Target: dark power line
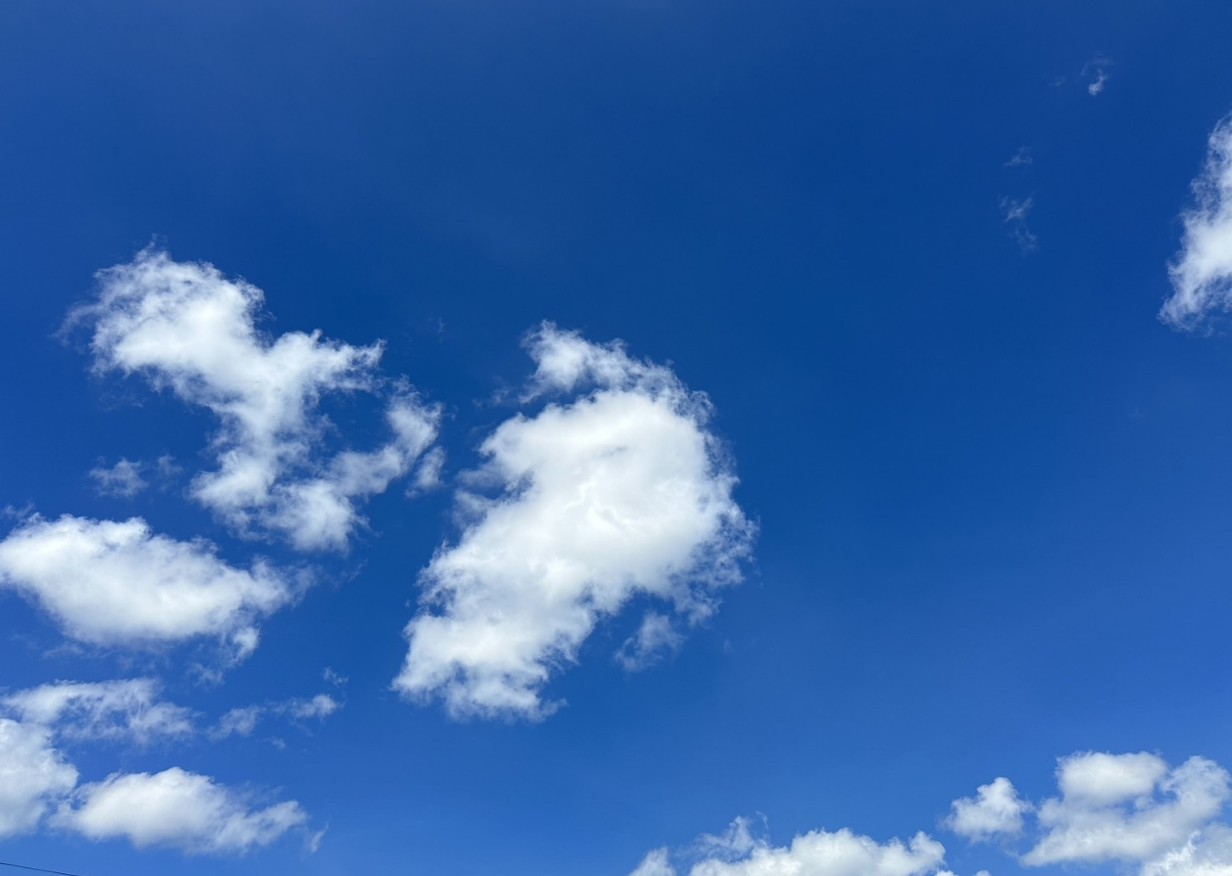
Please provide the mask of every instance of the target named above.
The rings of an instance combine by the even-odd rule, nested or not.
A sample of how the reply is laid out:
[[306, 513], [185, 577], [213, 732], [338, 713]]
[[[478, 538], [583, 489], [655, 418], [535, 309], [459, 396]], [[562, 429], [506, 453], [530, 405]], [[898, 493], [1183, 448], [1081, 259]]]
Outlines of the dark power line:
[[80, 876], [80, 874], [69, 873], [65, 871], [56, 870], [24, 865], [5, 861], [0, 861], [0, 866], [14, 868], [29, 871], [51, 874], [56, 874], [56, 876]]

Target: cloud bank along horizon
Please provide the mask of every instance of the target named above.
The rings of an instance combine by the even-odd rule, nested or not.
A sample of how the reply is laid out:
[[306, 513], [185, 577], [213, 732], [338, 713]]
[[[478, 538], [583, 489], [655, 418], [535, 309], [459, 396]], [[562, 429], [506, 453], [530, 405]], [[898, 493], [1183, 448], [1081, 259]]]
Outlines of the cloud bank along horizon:
[[[118, 374], [214, 415], [217, 427], [206, 443], [215, 465], [192, 476], [186, 496], [212, 513], [250, 556], [247, 568], [222, 558], [220, 546], [200, 536], [177, 537], [159, 532], [141, 515], [115, 520], [27, 512], [0, 543], [0, 588], [21, 595], [96, 660], [117, 648], [134, 662], [200, 641], [216, 643], [203, 678], [216, 682], [260, 645], [260, 620], [295, 604], [324, 572], [310, 565], [317, 555], [346, 552], [364, 521], [362, 503], [402, 478], [421, 488], [439, 480], [445, 451], [438, 444], [442, 405], [425, 403], [409, 379], [380, 373], [383, 341], [359, 347], [312, 332], [262, 333], [264, 292], [203, 262], [179, 262], [151, 247], [126, 264], [99, 271], [97, 295], [68, 314], [63, 332], [88, 331], [91, 369], [98, 376]], [[542, 719], [561, 704], [541, 697], [552, 672], [571, 661], [596, 625], [639, 598], [656, 603], [614, 657], [629, 671], [645, 668], [682, 645], [685, 632], [717, 611], [721, 590], [740, 581], [756, 529], [735, 501], [733, 462], [709, 427], [713, 407], [705, 394], [687, 389], [668, 367], [632, 358], [620, 342], [598, 344], [546, 321], [524, 339], [535, 368], [515, 414], [498, 426], [479, 448], [482, 463], [458, 476], [455, 505], [463, 526], [458, 542], [442, 545], [420, 573], [421, 607], [407, 625], [408, 657], [393, 686], [413, 700], [442, 700], [450, 716]], [[216, 719], [160, 699], [161, 679], [151, 675], [86, 682], [57, 680], [0, 697], [0, 837], [48, 829], [96, 839], [125, 838], [137, 847], [168, 846], [192, 854], [242, 853], [300, 830], [311, 849], [320, 842], [303, 807], [294, 799], [260, 806], [257, 795], [172, 764], [158, 771], [116, 772], [84, 782], [69, 750], [92, 742], [142, 748], [250, 734], [262, 719], [323, 720], [343, 705], [328, 694], [235, 706]], [[321, 410], [323, 396], [370, 393], [383, 404], [387, 441], [371, 450], [329, 447], [338, 430]], [[123, 460], [89, 471], [100, 493], [140, 503], [145, 471], [173, 469], [172, 460]], [[279, 541], [306, 563], [285, 568], [258, 554], [254, 545]]]

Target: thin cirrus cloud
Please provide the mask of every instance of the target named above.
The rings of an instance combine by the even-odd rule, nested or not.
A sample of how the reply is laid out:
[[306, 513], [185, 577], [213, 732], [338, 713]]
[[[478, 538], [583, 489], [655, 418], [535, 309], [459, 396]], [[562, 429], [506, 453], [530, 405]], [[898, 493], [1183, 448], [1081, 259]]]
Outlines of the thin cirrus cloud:
[[835, 831], [817, 830], [796, 836], [788, 846], [773, 846], [766, 840], [751, 836], [746, 819], [736, 819], [723, 837], [707, 836], [680, 853], [662, 847], [649, 852], [630, 876], [750, 876], [921, 876], [927, 875], [954, 876], [942, 868], [946, 851], [940, 843], [921, 831], [905, 843], [895, 838], [883, 844], [845, 828]]
[[1174, 768], [1157, 755], [1145, 752], [1122, 754], [1083, 751], [1060, 759], [1056, 770], [1059, 795], [1035, 804], [1020, 799], [1008, 779], [1001, 778], [979, 789], [978, 796], [956, 801], [946, 827], [972, 841], [1009, 840], [1023, 833], [1023, 815], [1034, 811], [1034, 828], [1027, 836], [1031, 845], [1018, 859], [1024, 866], [1079, 865], [1098, 866], [1114, 863], [1137, 868], [1140, 876], [1221, 876], [1232, 871], [1232, 831], [1218, 820], [1231, 794], [1229, 773], [1211, 760], [1195, 756]]
[[17, 692], [0, 699], [0, 705], [26, 723], [54, 727], [57, 734], [63, 737], [94, 740], [107, 739], [122, 739], [144, 744], [159, 738], [190, 736], [194, 731], [192, 711], [158, 699], [159, 685], [153, 678], [139, 678], [90, 683], [60, 681]]
[[1160, 318], [1172, 327], [1188, 330], [1199, 328], [1209, 319], [1232, 311], [1232, 116], [1220, 121], [1208, 137], [1208, 151], [1204, 168], [1192, 185], [1196, 203], [1182, 215], [1184, 232], [1180, 250], [1168, 268], [1173, 292], [1160, 310]]
[[132, 498], [147, 488], [148, 483], [141, 475], [141, 464], [121, 457], [113, 466], [98, 465], [88, 473], [95, 483], [97, 491], [102, 495], [125, 498]]
[[251, 735], [262, 720], [272, 717], [289, 718], [294, 721], [323, 720], [342, 708], [342, 703], [328, 694], [322, 693], [310, 698], [296, 698], [275, 702], [234, 708], [225, 713], [210, 731], [211, 739], [221, 739], [232, 735], [245, 736]]
[[65, 515], [54, 521], [35, 516], [19, 524], [0, 544], [0, 587], [16, 590], [42, 607], [70, 638], [97, 645], [150, 646], [208, 636], [223, 640], [235, 660], [247, 657], [258, 642], [257, 621], [293, 600], [296, 591], [288, 577], [258, 560], [248, 571], [231, 566], [219, 559], [212, 544], [199, 540], [186, 542], [153, 533], [145, 520], [105, 521]]
[[[441, 697], [452, 716], [542, 718], [560, 704], [542, 700], [541, 691], [556, 667], [576, 660], [579, 648], [600, 620], [616, 614], [635, 597], [653, 598], [670, 604], [679, 623], [694, 623], [715, 611], [718, 591], [740, 579], [740, 562], [749, 552], [754, 529], [732, 497], [737, 480], [707, 424], [712, 409], [705, 396], [688, 390], [669, 368], [631, 358], [619, 344], [595, 344], [546, 322], [526, 340], [537, 369], [524, 403], [550, 395], [557, 399], [532, 416], [518, 414], [502, 423], [479, 447], [486, 464], [466, 477], [473, 488], [458, 492], [459, 509], [471, 519], [456, 544], [442, 546], [422, 574], [423, 610], [405, 628], [410, 650], [394, 687], [410, 697]], [[500, 491], [494, 499], [479, 492], [484, 486]]]
[[[265, 298], [261, 290], [241, 280], [228, 280], [211, 264], [173, 261], [166, 253], [147, 248], [131, 262], [100, 271], [97, 299], [72, 310], [65, 327], [89, 326], [95, 372], [142, 376], [159, 390], [167, 390], [186, 403], [210, 410], [221, 425], [212, 440], [217, 469], [197, 474], [191, 485], [192, 496], [242, 533], [258, 528], [279, 534], [299, 550], [342, 550], [363, 519], [357, 503], [386, 489], [392, 481], [407, 474], [436, 437], [440, 411], [421, 403], [408, 382], [383, 379], [378, 369], [383, 348], [381, 342], [361, 347], [324, 339], [320, 333], [288, 332], [271, 339], [257, 329]], [[322, 448], [331, 423], [318, 407], [323, 396], [364, 391], [385, 397], [388, 441], [374, 450], [327, 453]]]

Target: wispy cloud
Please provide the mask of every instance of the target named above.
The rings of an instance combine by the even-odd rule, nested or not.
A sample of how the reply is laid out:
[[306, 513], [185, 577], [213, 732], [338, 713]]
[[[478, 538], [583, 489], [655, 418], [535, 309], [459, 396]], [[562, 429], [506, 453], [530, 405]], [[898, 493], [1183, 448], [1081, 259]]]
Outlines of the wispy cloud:
[[1232, 311], [1232, 116], [1218, 123], [1208, 138], [1208, 151], [1204, 168], [1192, 185], [1196, 203], [1182, 215], [1184, 231], [1180, 251], [1168, 268], [1173, 292], [1160, 311], [1160, 319], [1176, 328], [1190, 330], [1198, 328], [1212, 318]]
[[1033, 165], [1034, 159], [1029, 148], [1025, 146], [1019, 148], [1015, 154], [1003, 164], [1007, 167], [1023, 167]]
[[111, 466], [99, 465], [90, 471], [89, 475], [94, 482], [100, 495], [132, 498], [147, 488], [148, 484], [141, 475], [141, 464], [122, 458]]
[[1022, 199], [1004, 198], [1000, 201], [1003, 223], [1007, 226], [1010, 236], [1024, 253], [1030, 253], [1038, 248], [1038, 238], [1031, 230], [1028, 224], [1028, 218], [1034, 206], [1033, 195]]
[[740, 579], [739, 563], [749, 551], [753, 528], [731, 496], [737, 480], [707, 425], [711, 409], [706, 397], [687, 389], [669, 368], [632, 359], [619, 344], [598, 345], [546, 323], [526, 343], [538, 367], [525, 401], [548, 395], [558, 399], [533, 416], [518, 415], [505, 422], [481, 445], [486, 465], [469, 476], [472, 486], [492, 485], [501, 492], [494, 498], [466, 489], [458, 495], [459, 508], [472, 519], [456, 545], [443, 545], [422, 575], [425, 609], [408, 624], [409, 654], [394, 687], [411, 697], [442, 696], [451, 715], [542, 717], [558, 704], [542, 702], [540, 692], [555, 667], [575, 660], [578, 648], [601, 619], [619, 612], [632, 597], [642, 595], [666, 601], [687, 623], [715, 610], [717, 590]]
[[1104, 57], [1096, 57], [1084, 65], [1081, 75], [1081, 80], [1085, 85], [1088, 94], [1093, 97], [1099, 96], [1105, 90], [1109, 77], [1109, 69], [1112, 65], [1112, 61]]
[[52, 727], [58, 736], [76, 739], [122, 739], [144, 744], [158, 738], [190, 736], [194, 731], [191, 710], [158, 700], [159, 684], [150, 677], [91, 683], [61, 681], [17, 692], [0, 699], [0, 704], [25, 722]]

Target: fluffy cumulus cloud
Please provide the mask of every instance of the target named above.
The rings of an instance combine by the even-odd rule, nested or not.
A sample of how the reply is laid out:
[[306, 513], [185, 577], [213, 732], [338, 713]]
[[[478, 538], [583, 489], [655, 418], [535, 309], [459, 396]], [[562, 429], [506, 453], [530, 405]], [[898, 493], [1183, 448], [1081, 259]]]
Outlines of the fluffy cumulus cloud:
[[152, 533], [145, 520], [100, 521], [66, 515], [54, 521], [32, 516], [18, 526], [0, 544], [0, 588], [14, 589], [39, 603], [73, 639], [103, 645], [138, 645], [181, 641], [202, 635], [225, 639], [238, 658], [248, 654], [257, 644], [256, 620], [290, 602], [294, 591], [284, 576], [258, 561], [250, 570], [237, 569], [221, 561], [210, 544], [202, 541], [183, 542]]
[[690, 859], [678, 868], [672, 861], [673, 855], [668, 849], [657, 849], [648, 854], [630, 876], [677, 876], [686, 872], [691, 876], [920, 876], [924, 874], [953, 875], [941, 869], [946, 851], [940, 843], [923, 833], [918, 833], [907, 843], [894, 839], [882, 844], [846, 829], [835, 831], [817, 830], [795, 837], [789, 846], [776, 847], [749, 834], [746, 821], [738, 819], [724, 837], [705, 837], [690, 850], [674, 857]]
[[53, 727], [58, 735], [71, 738], [96, 739], [129, 739], [143, 744], [157, 738], [188, 736], [193, 732], [192, 714], [188, 709], [158, 700], [158, 685], [153, 679], [143, 678], [90, 683], [56, 682], [5, 696], [0, 704], [26, 723]]
[[1020, 800], [1012, 783], [1004, 777], [999, 777], [992, 782], [977, 788], [977, 797], [960, 799], [953, 802], [952, 811], [944, 825], [953, 832], [970, 840], [979, 842], [998, 837], [1020, 835], [1023, 829], [1023, 817], [1031, 808], [1028, 802]]
[[[364, 524], [356, 503], [387, 488], [393, 480], [407, 474], [436, 437], [438, 410], [422, 405], [407, 383], [382, 380], [377, 370], [383, 347], [379, 343], [361, 347], [324, 339], [320, 333], [292, 332], [269, 338], [256, 327], [263, 312], [263, 292], [250, 284], [226, 278], [210, 264], [175, 262], [164, 253], [149, 248], [129, 263], [101, 271], [98, 299], [70, 313], [67, 326], [89, 325], [95, 371], [141, 375], [156, 387], [212, 412], [221, 423], [212, 443], [217, 469], [196, 475], [191, 494], [241, 532], [260, 527], [280, 534], [299, 550], [343, 549], [355, 528]], [[331, 425], [319, 406], [325, 394], [373, 391], [389, 397], [386, 410], [387, 442], [373, 451], [326, 453], [323, 446]]]
[[1194, 757], [1173, 770], [1159, 757], [1148, 753], [1117, 755], [1087, 752], [1062, 759], [1058, 767], [1058, 782], [1062, 795], [1042, 802], [1037, 816], [1045, 835], [1022, 859], [1026, 865], [1040, 865], [1071, 862], [1096, 863], [1111, 860], [1146, 862], [1184, 843], [1197, 830], [1218, 815], [1229, 795], [1229, 773], [1210, 760]]
[[706, 397], [688, 390], [669, 368], [632, 359], [619, 344], [600, 345], [546, 323], [526, 342], [537, 368], [526, 403], [547, 395], [555, 399], [533, 416], [519, 414], [503, 423], [480, 446], [486, 465], [469, 475], [472, 488], [459, 494], [459, 507], [470, 519], [456, 544], [441, 547], [421, 576], [425, 608], [408, 624], [409, 653], [394, 687], [410, 696], [442, 696], [451, 714], [538, 717], [555, 707], [541, 699], [541, 690], [554, 668], [575, 660], [580, 646], [601, 618], [614, 615], [636, 596], [665, 600], [681, 618], [694, 622], [714, 611], [718, 590], [740, 579], [739, 562], [748, 552], [753, 529], [731, 495], [737, 480], [707, 425], [711, 410]]
[[1058, 794], [1033, 806], [1019, 799], [1006, 778], [981, 787], [977, 797], [956, 801], [947, 828], [975, 840], [1021, 833], [1023, 814], [1034, 810], [1035, 822], [1030, 848], [1018, 859], [1026, 866], [1073, 865], [1105, 866], [1110, 863], [1136, 867], [1142, 876], [1232, 876], [1232, 831], [1218, 820], [1232, 793], [1228, 771], [1208, 759], [1194, 756], [1175, 768], [1156, 755], [1148, 752], [1121, 754], [1082, 752], [1059, 759], [1057, 769]]
[[204, 776], [173, 768], [154, 774], [145, 773], [115, 774], [100, 782], [80, 786], [71, 802], [62, 806], [53, 819], [57, 825], [96, 840], [126, 838], [138, 847], [169, 846], [191, 853], [239, 853], [273, 843], [291, 829], [304, 825], [308, 816], [295, 800], [255, 809], [244, 796]]
[[0, 717], [0, 838], [27, 832], [35, 829], [54, 802], [60, 799], [74, 787], [77, 781], [77, 771], [51, 746], [51, 731], [44, 727]]
[[1184, 233], [1180, 251], [1169, 268], [1173, 292], [1159, 313], [1165, 322], [1182, 329], [1198, 328], [1209, 318], [1222, 315], [1232, 309], [1232, 117], [1221, 121], [1210, 135], [1205, 168], [1193, 184], [1196, 204], [1183, 215]]

